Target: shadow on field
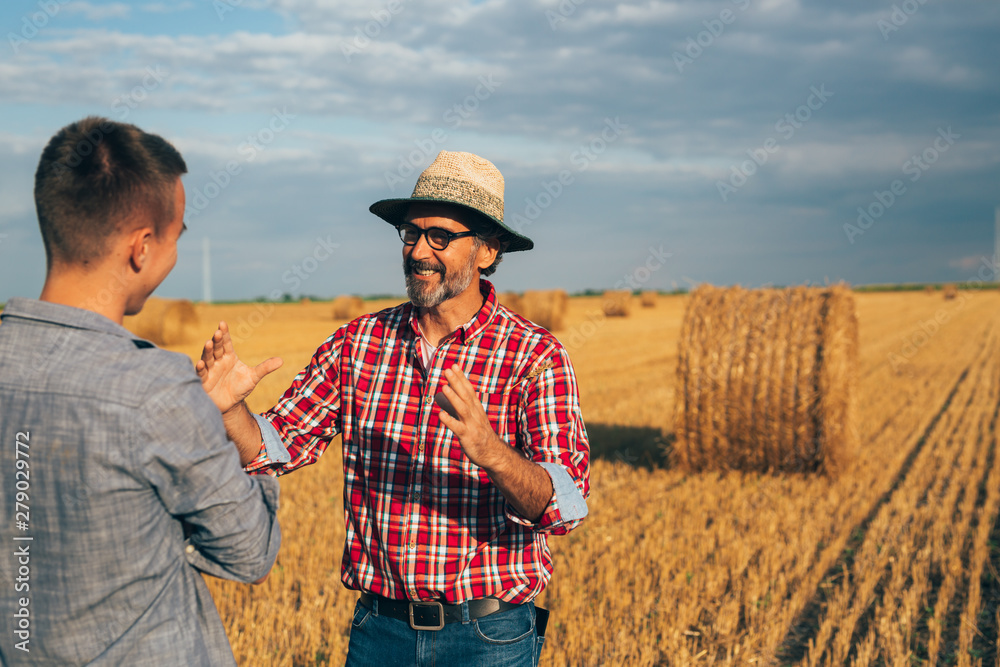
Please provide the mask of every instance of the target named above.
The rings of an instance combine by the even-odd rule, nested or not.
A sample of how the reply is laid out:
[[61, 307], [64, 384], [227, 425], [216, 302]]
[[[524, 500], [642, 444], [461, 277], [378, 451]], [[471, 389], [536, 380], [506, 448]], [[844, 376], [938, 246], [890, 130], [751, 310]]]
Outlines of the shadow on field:
[[587, 423], [586, 428], [590, 442], [592, 458], [623, 462], [633, 467], [644, 467], [648, 469], [669, 467], [669, 454], [675, 439], [674, 433], [664, 434], [661, 430], [649, 427], [633, 427], [592, 423]]

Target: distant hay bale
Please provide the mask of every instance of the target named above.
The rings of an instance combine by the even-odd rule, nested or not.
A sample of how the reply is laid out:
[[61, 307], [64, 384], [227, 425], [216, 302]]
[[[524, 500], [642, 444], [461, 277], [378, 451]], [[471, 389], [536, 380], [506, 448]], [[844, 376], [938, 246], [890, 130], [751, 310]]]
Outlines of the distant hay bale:
[[631, 313], [632, 292], [625, 290], [610, 290], [603, 293], [602, 304], [604, 315], [610, 317], [626, 317]]
[[366, 309], [363, 301], [360, 297], [348, 295], [341, 295], [334, 300], [332, 314], [334, 320], [352, 320], [366, 313]]
[[519, 314], [523, 311], [523, 305], [521, 296], [514, 292], [503, 292], [498, 295], [499, 302], [508, 309]]
[[857, 457], [856, 394], [858, 367], [858, 324], [853, 293], [847, 287], [750, 290], [701, 286], [692, 293], [683, 322], [679, 345], [675, 418], [677, 464], [690, 470], [725, 469], [756, 471], [824, 471], [834, 475], [846, 469]]
[[312, 303], [312, 301], [310, 297], [306, 297], [304, 296], [300, 298], [299, 303], [303, 305], [308, 305]]
[[952, 300], [957, 298], [958, 294], [958, 287], [954, 284], [946, 284], [943, 289], [943, 295], [945, 300]]
[[936, 291], [936, 290], [935, 286], [931, 285], [925, 285], [924, 289], [924, 293], [928, 295], [933, 295]]
[[640, 302], [642, 307], [647, 308], [651, 308], [657, 306], [658, 296], [657, 292], [648, 290], [642, 292]]
[[568, 307], [569, 298], [565, 290], [558, 289], [554, 290], [526, 290], [521, 298], [521, 309], [517, 312], [525, 318], [550, 331], [556, 331], [564, 328], [565, 318]]
[[164, 299], [149, 297], [138, 315], [124, 317], [124, 326], [137, 336], [158, 345], [177, 345], [195, 340], [199, 333], [199, 319], [194, 307], [189, 300]]

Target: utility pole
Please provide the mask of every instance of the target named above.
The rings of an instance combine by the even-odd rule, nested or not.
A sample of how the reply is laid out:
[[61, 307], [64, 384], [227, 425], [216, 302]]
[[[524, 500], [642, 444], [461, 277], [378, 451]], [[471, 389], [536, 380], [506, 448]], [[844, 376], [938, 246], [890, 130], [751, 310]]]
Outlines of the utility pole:
[[210, 244], [209, 237], [203, 237], [203, 302], [208, 303], [212, 302], [211, 279]]

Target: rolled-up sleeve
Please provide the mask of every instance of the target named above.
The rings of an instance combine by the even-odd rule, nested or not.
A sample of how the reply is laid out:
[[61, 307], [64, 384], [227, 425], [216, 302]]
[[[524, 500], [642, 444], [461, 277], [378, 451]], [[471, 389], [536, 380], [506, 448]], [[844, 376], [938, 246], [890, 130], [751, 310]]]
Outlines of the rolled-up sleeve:
[[519, 444], [531, 460], [539, 464], [549, 475], [552, 481], [553, 495], [538, 521], [531, 521], [521, 515], [507, 502], [506, 517], [516, 523], [530, 527], [539, 532], [558, 535], [565, 534], [580, 524], [587, 515], [586, 499], [589, 495], [589, 466], [590, 448], [579, 404], [579, 393], [574, 371], [566, 350], [557, 347], [541, 357], [546, 360], [535, 364], [537, 375], [525, 381], [527, 385], [519, 405]]
[[274, 476], [280, 475], [317, 461], [340, 430], [339, 426], [340, 410], [339, 370], [338, 366], [347, 328], [345, 324], [317, 349], [308, 366], [300, 372], [275, 406], [261, 415], [254, 415], [262, 434], [261, 449], [257, 457], [244, 467], [248, 473], [264, 473]]
[[214, 576], [245, 582], [255, 581], [267, 574], [276, 559], [281, 540], [280, 529], [276, 518], [279, 490], [276, 479], [250, 477], [241, 469], [237, 449], [227, 438], [217, 410], [200, 387], [196, 376], [189, 382], [173, 386], [153, 395], [144, 402], [138, 425], [141, 448], [141, 469], [169, 513], [185, 523], [189, 536], [185, 555], [191, 565]]

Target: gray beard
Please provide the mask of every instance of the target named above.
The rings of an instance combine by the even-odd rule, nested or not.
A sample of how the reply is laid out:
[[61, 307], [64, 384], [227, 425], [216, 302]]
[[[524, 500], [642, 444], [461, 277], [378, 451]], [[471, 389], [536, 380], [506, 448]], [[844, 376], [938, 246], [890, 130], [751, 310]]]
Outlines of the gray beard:
[[[478, 274], [475, 259], [476, 252], [472, 251], [466, 266], [456, 273], [449, 274], [443, 265], [426, 262], [412, 262], [404, 258], [403, 266], [408, 298], [415, 306], [425, 308], [435, 307], [448, 300], [457, 296], [466, 290]], [[436, 286], [426, 285], [414, 276], [413, 271], [420, 269], [430, 269], [439, 271], [443, 277]]]

